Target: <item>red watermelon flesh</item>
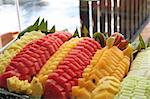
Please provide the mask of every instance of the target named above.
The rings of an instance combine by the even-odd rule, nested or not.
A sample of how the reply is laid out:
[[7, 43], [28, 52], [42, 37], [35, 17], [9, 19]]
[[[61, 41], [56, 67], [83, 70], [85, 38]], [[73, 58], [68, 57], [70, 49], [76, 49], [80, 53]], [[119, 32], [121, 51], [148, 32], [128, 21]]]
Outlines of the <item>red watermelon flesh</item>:
[[[44, 99], [67, 99], [65, 97], [65, 93], [61, 92], [64, 90], [61, 86], [54, 84], [56, 83], [52, 80], [47, 80], [47, 83], [45, 85], [45, 90], [44, 91], [48, 93], [44, 93]], [[51, 95], [52, 93], [53, 97]], [[51, 90], [52, 89], [54, 90]]]
[[67, 32], [63, 32], [68, 38], [72, 37], [72, 34]]
[[67, 83], [70, 83], [72, 85], [70, 86], [75, 86], [76, 85], [75, 81], [71, 80]]
[[56, 73], [60, 75], [65, 72], [64, 71], [62, 68], [59, 68], [55, 70], [55, 74]]
[[63, 77], [69, 80], [73, 78], [68, 74], [64, 72], [62, 75]]
[[47, 48], [51, 56], [52, 55], [54, 54], [56, 50], [55, 49], [52, 45], [48, 45]]
[[58, 65], [60, 66], [56, 69], [63, 69], [61, 70], [69, 69], [69, 67], [65, 65]]
[[[94, 55], [94, 54], [100, 47], [97, 42], [91, 39], [84, 39], [82, 40], [77, 45], [77, 46], [71, 50], [65, 58], [59, 63], [58, 67], [58, 71], [55, 71], [53, 72], [58, 74], [52, 75], [50, 74], [47, 81], [50, 80], [54, 80], [55, 82], [55, 84], [52, 84], [52, 85], [56, 87], [56, 86], [60, 86], [65, 90], [57, 90], [56, 93], [59, 94], [63, 93], [65, 94], [65, 99], [70, 98], [70, 95], [72, 86], [73, 86], [77, 85], [78, 79], [82, 77], [83, 70], [90, 64], [90, 61]], [[50, 92], [55, 93], [52, 87], [50, 88], [49, 86], [49, 92], [47, 92], [45, 89], [45, 94], [44, 96], [45, 98], [50, 97], [56, 97], [56, 94], [53, 94], [49, 93]], [[63, 99], [64, 97], [62, 96], [61, 96], [57, 99]], [[49, 83], [50, 86], [52, 82], [46, 82], [46, 84]], [[60, 71], [62, 72], [57, 72]], [[46, 85], [44, 86], [46, 87]], [[98, 45], [95, 45], [96, 44]]]
[[[54, 34], [54, 35], [58, 37], [64, 41], [67, 41], [65, 40], [72, 37], [71, 33], [65, 32], [60, 31], [59, 33], [59, 31]], [[60, 35], [60, 34], [64, 34], [65, 35]]]
[[84, 44], [92, 46], [91, 47], [95, 49], [100, 48], [94, 44], [93, 41], [91, 42], [87, 40], [82, 41], [83, 45]]
[[29, 73], [29, 69], [21, 62], [19, 62], [17, 66], [16, 64], [16, 67], [15, 67], [21, 75], [25, 75]]
[[[73, 58], [65, 57], [66, 58], [62, 61], [68, 61], [72, 63], [73, 61], [74, 63], [74, 59]], [[73, 56], [74, 58], [74, 55]]]
[[37, 72], [35, 67], [31, 67], [27, 68], [29, 69], [29, 75], [31, 76], [36, 75], [36, 71]]
[[74, 71], [76, 71], [80, 69], [81, 68], [79, 68], [73, 64], [71, 63], [67, 65], [69, 66], [69, 68]]
[[9, 71], [2, 73], [0, 76], [0, 87], [7, 88], [7, 78], [9, 78], [13, 76], [18, 76], [18, 74], [14, 71]]
[[30, 75], [23, 75], [18, 77], [20, 78], [18, 79], [22, 80], [26, 80], [31, 81], [32, 80]]
[[56, 79], [59, 75], [60, 74], [54, 72], [52, 73], [48, 76], [48, 79], [52, 80], [50, 79]]
[[37, 62], [35, 62], [33, 66], [34, 68], [35, 66], [36, 71], [39, 71], [40, 69], [40, 64]]
[[42, 39], [38, 40], [34, 43], [41, 46], [43, 43]]
[[[87, 43], [81, 43], [85, 45], [82, 45], [91, 52], [94, 52], [95, 51], [94, 47], [91, 46]], [[88, 42], [88, 41], [87, 40], [87, 42]]]
[[63, 43], [64, 42], [60, 39], [57, 39], [57, 41], [61, 46]]
[[93, 44], [97, 46], [97, 48], [101, 48], [101, 45], [96, 41], [90, 38], [83, 38], [86, 40], [93, 43]]
[[12, 66], [8, 66], [7, 65], [6, 70], [5, 72], [10, 71], [16, 71], [16, 69]]
[[60, 47], [58, 46], [62, 46], [61, 45], [58, 40], [57, 38], [55, 42], [56, 46]]
[[47, 49], [46, 51], [45, 49], [44, 54], [47, 60], [48, 58], [49, 60], [50, 54]]
[[67, 61], [64, 60], [60, 62], [59, 65], [66, 65], [70, 63], [71, 62]]
[[40, 45], [36, 44], [32, 44], [32, 47], [36, 48], [36, 49], [40, 47]]
[[71, 63], [76, 66], [78, 69], [79, 67], [79, 70], [83, 69], [82, 65], [81, 67], [80, 64], [78, 62], [75, 61]]

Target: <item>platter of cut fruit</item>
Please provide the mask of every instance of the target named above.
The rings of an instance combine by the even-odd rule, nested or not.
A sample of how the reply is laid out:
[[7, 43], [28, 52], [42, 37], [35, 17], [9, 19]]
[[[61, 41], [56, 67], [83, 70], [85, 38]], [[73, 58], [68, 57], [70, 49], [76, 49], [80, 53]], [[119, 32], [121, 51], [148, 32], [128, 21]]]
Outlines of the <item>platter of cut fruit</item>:
[[150, 42], [146, 45], [139, 34], [139, 39], [131, 43], [131, 42], [125, 39], [121, 33], [116, 33], [109, 35], [106, 33], [93, 33], [93, 38], [89, 37], [86, 37], [86, 32], [85, 32], [85, 37], [80, 36], [77, 30], [73, 33], [69, 33], [68, 31], [56, 31], [54, 26], [49, 31], [47, 28], [47, 20], [45, 23], [44, 18], [40, 23], [38, 19], [35, 23], [23, 31], [19, 33], [18, 37], [4, 49], [0, 55], [0, 99], [54, 99], [150, 99]]

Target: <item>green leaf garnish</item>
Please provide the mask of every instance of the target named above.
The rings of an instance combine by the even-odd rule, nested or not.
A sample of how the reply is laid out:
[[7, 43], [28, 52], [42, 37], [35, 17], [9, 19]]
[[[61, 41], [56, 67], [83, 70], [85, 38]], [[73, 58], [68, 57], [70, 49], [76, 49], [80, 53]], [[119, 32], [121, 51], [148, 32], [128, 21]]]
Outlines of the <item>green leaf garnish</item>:
[[145, 49], [146, 47], [146, 46], [143, 39], [141, 35], [139, 35], [139, 38], [141, 49]]
[[83, 32], [82, 30], [83, 37], [90, 37], [89, 32], [86, 26], [84, 24], [83, 28]]
[[141, 49], [145, 49], [146, 47], [146, 46], [143, 39], [141, 35], [139, 33], [139, 39], [138, 39], [131, 43], [133, 47], [133, 49], [136, 53], [137, 52], [141, 51]]
[[[37, 32], [38, 28], [40, 17], [39, 17], [33, 25], [31, 31], [34, 30], [36, 30]], [[29, 31], [30, 31], [30, 30], [29, 29]]]
[[49, 32], [54, 33], [56, 30], [55, 24], [50, 30]]
[[73, 35], [73, 37], [79, 37], [79, 33], [77, 27]]
[[110, 37], [109, 36], [108, 32], [105, 32], [103, 33], [106, 39]]
[[41, 30], [43, 32], [47, 32], [47, 21], [45, 22], [44, 18], [43, 18], [39, 26], [38, 25], [38, 30]]
[[26, 32], [37, 31], [38, 30], [38, 26], [40, 18], [41, 17], [39, 17], [34, 24], [29, 26], [21, 32], [19, 33], [18, 37], [20, 40], [20, 37], [24, 35]]

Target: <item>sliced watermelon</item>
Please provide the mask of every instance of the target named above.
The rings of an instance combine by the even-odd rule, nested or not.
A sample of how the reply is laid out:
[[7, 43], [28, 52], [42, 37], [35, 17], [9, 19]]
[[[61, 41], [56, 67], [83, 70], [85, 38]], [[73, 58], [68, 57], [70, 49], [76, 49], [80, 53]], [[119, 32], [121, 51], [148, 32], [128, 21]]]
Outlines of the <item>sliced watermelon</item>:
[[33, 76], [34, 75], [36, 74], [36, 68], [34, 67], [30, 67], [28, 68], [29, 70], [29, 75]]
[[91, 46], [91, 47], [95, 49], [100, 48], [97, 46], [93, 43], [89, 41], [81, 41], [84, 43]]
[[84, 49], [81, 50], [87, 54], [87, 55], [91, 57], [93, 53], [88, 50], [89, 49], [84, 48]]
[[93, 44], [97, 46], [97, 48], [101, 48], [101, 46], [98, 42], [93, 40], [94, 39], [89, 38], [85, 38], [85, 40], [89, 40], [88, 41], [93, 43]]
[[55, 40], [55, 43], [57, 46], [61, 46], [61, 43], [59, 41], [60, 39], [59, 38]]
[[73, 79], [72, 78], [70, 75], [64, 72], [62, 75], [63, 77], [69, 80]]
[[[33, 62], [28, 59], [24, 57], [22, 57], [21, 60], [21, 62], [25, 64], [27, 67], [31, 67], [33, 64]], [[17, 64], [16, 63], [16, 65], [17, 65]]]
[[31, 81], [31, 76], [29, 75], [23, 75], [18, 77], [20, 78], [18, 79], [22, 80], [26, 80]]
[[70, 68], [66, 65], [59, 65], [58, 69], [62, 69], [63, 70], [68, 69]]
[[36, 52], [37, 50], [37, 48], [35, 48], [31, 46], [30, 48], [29, 46], [29, 50], [33, 52]]
[[[2, 81], [2, 86], [6, 87], [6, 79], [13, 76], [13, 75], [17, 75], [14, 73], [19, 72], [20, 74], [20, 75], [19, 79], [26, 80], [31, 80], [33, 76], [35, 76], [41, 68], [46, 62], [58, 49], [63, 43], [71, 38], [70, 34], [68, 34], [65, 32], [61, 33], [61, 32], [58, 33], [49, 35], [42, 38], [29, 43], [27, 46], [26, 46], [14, 57], [10, 63], [10, 66], [8, 66], [7, 71], [6, 73], [2, 74], [0, 74], [0, 79], [3, 79], [4, 81], [3, 83]], [[13, 73], [12, 70], [15, 70]], [[54, 77], [56, 76], [54, 75], [53, 75]], [[61, 93], [60, 94], [61, 96]]]
[[15, 67], [21, 75], [25, 75], [29, 73], [29, 69], [21, 62], [19, 62], [17, 66], [16, 64], [16, 67]]
[[9, 78], [13, 76], [17, 76], [16, 72], [14, 71], [6, 71], [8, 72], [4, 72], [4, 73], [0, 75], [0, 87], [7, 88], [7, 78]]
[[[91, 39], [83, 39], [85, 40], [81, 40], [74, 49], [72, 49], [64, 59], [59, 63], [58, 68], [58, 72], [57, 70], [52, 73], [57, 73], [54, 76], [50, 74], [48, 78], [50, 80], [55, 80], [55, 84], [52, 85], [56, 85], [55, 87], [59, 85], [60, 86], [65, 89], [62, 91], [56, 90], [58, 91], [54, 92], [52, 86], [49, 90], [49, 92], [47, 92], [45, 90], [45, 94], [44, 97], [46, 98], [50, 97], [54, 97], [59, 94], [63, 93], [64, 95], [61, 96], [57, 99], [63, 99], [65, 95], [65, 99], [70, 99], [71, 97], [71, 90], [72, 86], [73, 86], [77, 85], [78, 81], [78, 77], [79, 79], [80, 77], [81, 79], [84, 68], [86, 68], [90, 63], [90, 61], [94, 55], [97, 49], [100, 48], [100, 45], [93, 40]], [[54, 93], [54, 95], [49, 93], [50, 92], [53, 93]], [[96, 43], [98, 45], [93, 45]], [[50, 81], [49, 84], [51, 83]]]
[[69, 80], [65, 78], [66, 77], [61, 76], [60, 75], [57, 79], [58, 84], [62, 84], [67, 82]]
[[63, 44], [63, 42], [60, 38], [56, 40], [61, 46]]
[[48, 79], [56, 79], [59, 75], [60, 74], [54, 72], [52, 73], [48, 76]]
[[65, 72], [69, 74], [72, 78], [76, 76], [76, 75], [73, 70], [69, 69], [65, 70]]
[[47, 60], [44, 54], [42, 54], [40, 59], [41, 59], [43, 66], [45, 64]]
[[84, 68], [81, 66], [80, 65], [77, 61], [75, 61], [71, 63], [81, 70], [82, 69]]
[[52, 45], [48, 45], [47, 48], [50, 54], [50, 55], [54, 54], [56, 50], [54, 49]]
[[55, 42], [50, 44], [54, 46], [52, 47], [56, 50], [60, 47], [58, 46], [57, 45]]
[[40, 66], [40, 68], [43, 64], [41, 58], [39, 58], [37, 59]]
[[75, 81], [71, 80], [67, 83], [70, 83], [72, 85], [70, 86], [75, 86], [76, 85]]
[[35, 44], [42, 45], [43, 42], [41, 38], [39, 41], [38, 39], [35, 43]]
[[40, 55], [44, 54], [44, 51], [40, 50], [37, 50], [34, 52]]
[[16, 69], [12, 66], [8, 66], [7, 65], [6, 70], [5, 72], [10, 71], [16, 71]]
[[50, 58], [50, 54], [47, 49], [46, 51], [45, 49], [44, 54], [46, 59], [48, 60]]
[[59, 68], [55, 70], [55, 74], [56, 73], [60, 75], [64, 73], [64, 70], [61, 68]]
[[32, 43], [32, 47], [36, 48], [37, 49], [41, 46], [39, 45], [34, 43], [33, 45]]
[[37, 62], [35, 62], [33, 66], [35, 67], [36, 71], [39, 71], [40, 69], [40, 64]]
[[[65, 33], [64, 31], [64, 34], [59, 33], [61, 32], [57, 32], [53, 35], [56, 36], [62, 40], [63, 41], [69, 40], [67, 39], [72, 37], [70, 35], [66, 35], [66, 31]], [[71, 34], [69, 33], [67, 33], [67, 34]]]
[[79, 69], [79, 68], [71, 63], [67, 65], [69, 66], [69, 68], [74, 71], [80, 70]]
[[[66, 58], [62, 61], [67, 61], [71, 62], [71, 63], [75, 61], [74, 59], [69, 57], [64, 57]], [[73, 57], [75, 57], [74, 54]]]

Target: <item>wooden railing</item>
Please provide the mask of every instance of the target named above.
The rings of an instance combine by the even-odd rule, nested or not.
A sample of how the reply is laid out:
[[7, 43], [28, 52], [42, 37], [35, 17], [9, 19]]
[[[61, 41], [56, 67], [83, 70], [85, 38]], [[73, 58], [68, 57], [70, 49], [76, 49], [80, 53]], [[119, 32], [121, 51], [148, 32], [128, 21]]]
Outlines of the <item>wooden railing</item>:
[[114, 33], [115, 32], [119, 32], [123, 34], [126, 38], [131, 39], [131, 37], [135, 35], [140, 27], [145, 21], [148, 18], [149, 14], [147, 4], [148, 4], [147, 1], [149, 0], [80, 0], [80, 17], [82, 26], [81, 27], [81, 34], [82, 36], [83, 28], [85, 25], [89, 31], [91, 36], [92, 36], [92, 33], [97, 32], [107, 32], [110, 34]]

